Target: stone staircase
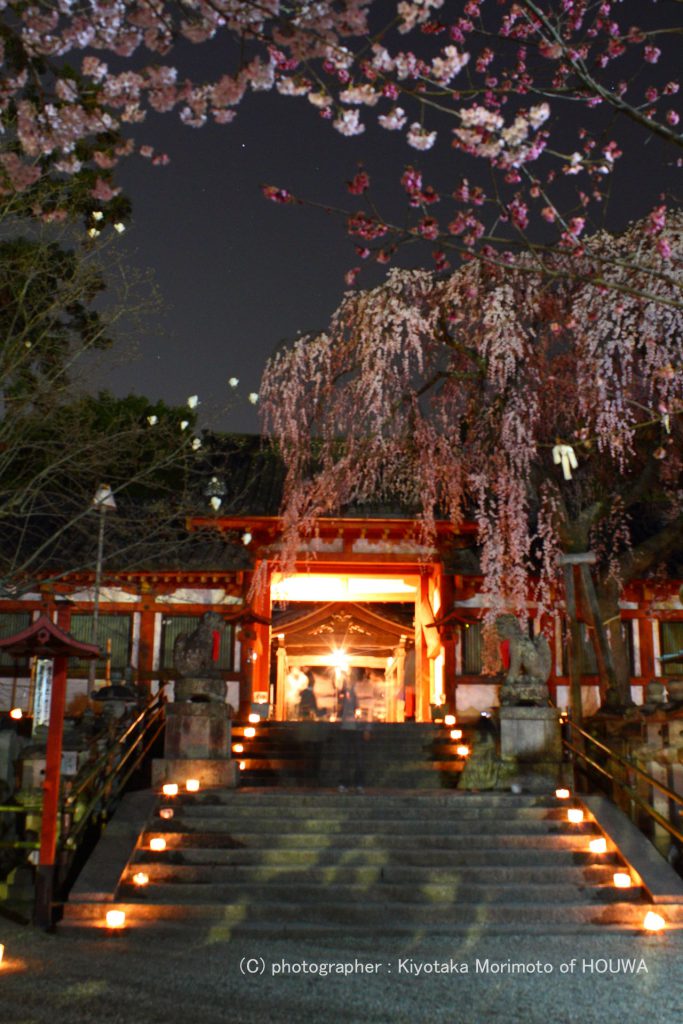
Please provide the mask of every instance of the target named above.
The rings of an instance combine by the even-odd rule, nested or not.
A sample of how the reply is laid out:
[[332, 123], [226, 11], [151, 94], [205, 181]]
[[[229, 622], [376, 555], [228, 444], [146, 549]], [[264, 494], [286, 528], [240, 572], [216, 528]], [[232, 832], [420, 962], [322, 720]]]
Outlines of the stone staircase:
[[[268, 722], [252, 726], [234, 722], [232, 732], [233, 750], [240, 748], [234, 754], [241, 767], [241, 784], [249, 786], [292, 786], [335, 787], [343, 775], [342, 746], [339, 725], [326, 722], [300, 723]], [[367, 784], [374, 787], [425, 789], [451, 788], [455, 786], [465, 760], [457, 754], [457, 745], [471, 743], [470, 728], [459, 725], [464, 737], [458, 740], [450, 739], [450, 729], [431, 723], [372, 724], [364, 750]]]
[[[157, 922], [211, 926], [212, 934], [301, 936], [347, 934], [408, 935], [478, 931], [542, 932], [579, 931], [596, 927], [640, 927], [650, 901], [635, 872], [631, 889], [615, 889], [611, 879], [615, 869], [629, 870], [611, 841], [605, 854], [589, 853], [588, 840], [602, 833], [590, 814], [582, 825], [568, 824], [566, 803], [550, 797], [504, 793], [382, 792], [359, 796], [326, 791], [212, 790], [156, 803], [114, 891], [94, 899], [86, 893], [75, 894], [65, 908], [64, 924], [103, 925], [106, 909], [123, 908], [129, 925]], [[683, 926], [683, 904], [659, 909], [671, 926]], [[160, 853], [150, 848], [152, 839], [164, 839], [166, 846]], [[149, 881], [141, 887], [134, 880], [142, 872]], [[159, 815], [169, 807], [174, 813], [169, 819]]]

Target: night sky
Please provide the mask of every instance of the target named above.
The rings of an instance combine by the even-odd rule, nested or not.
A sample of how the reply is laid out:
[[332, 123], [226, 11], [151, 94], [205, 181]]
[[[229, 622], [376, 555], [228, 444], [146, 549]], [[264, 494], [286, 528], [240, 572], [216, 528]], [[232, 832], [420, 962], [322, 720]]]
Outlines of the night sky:
[[[434, 150], [420, 154], [406, 145], [403, 133], [387, 132], [373, 124], [373, 112], [364, 112], [365, 134], [354, 138], [342, 138], [305, 100], [280, 97], [276, 92], [249, 94], [238, 108], [234, 124], [193, 129], [181, 125], [176, 114], [152, 115], [135, 130], [137, 141], [149, 143], [171, 157], [168, 167], [155, 167], [137, 156], [124, 161], [116, 177], [133, 202], [133, 222], [118, 243], [131, 267], [153, 268], [163, 307], [137, 334], [138, 357], [132, 359], [126, 342], [114, 349], [94, 382], [121, 395], [133, 391], [181, 405], [193, 393], [200, 395], [201, 424], [218, 429], [258, 431], [258, 414], [246, 397], [258, 388], [264, 362], [282, 340], [324, 328], [346, 289], [343, 273], [359, 262], [339, 219], [312, 208], [276, 205], [261, 196], [261, 182], [288, 188], [296, 195], [344, 207], [354, 205], [344, 186], [362, 160], [372, 178], [374, 196], [382, 199], [382, 212], [402, 220], [407, 207], [397, 179], [408, 162], [423, 168], [427, 182], [449, 193], [465, 173], [475, 184], [483, 165], [451, 150], [445, 129], [430, 114], [430, 126], [443, 129]], [[672, 186], [676, 172], [673, 162], [666, 168], [661, 144], [653, 139], [644, 146], [642, 132], [628, 126], [618, 136], [626, 151], [613, 176], [614, 196], [605, 209], [607, 226], [616, 230], [652, 209], [663, 186]], [[189, 44], [180, 67], [199, 78], [221, 72], [223, 54]], [[431, 244], [405, 249], [396, 263], [405, 266], [431, 266]], [[376, 265], [365, 270], [358, 284], [369, 287], [383, 279], [386, 268]], [[241, 380], [238, 394], [227, 385], [233, 375]], [[562, 108], [562, 117], [570, 119], [577, 105]], [[566, 142], [575, 149], [575, 131], [569, 131]]]

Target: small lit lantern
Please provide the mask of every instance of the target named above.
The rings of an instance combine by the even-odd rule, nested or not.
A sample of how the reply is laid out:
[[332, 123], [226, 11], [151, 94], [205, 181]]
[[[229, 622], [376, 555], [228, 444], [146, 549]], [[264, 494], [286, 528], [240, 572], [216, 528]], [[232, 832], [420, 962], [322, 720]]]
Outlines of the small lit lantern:
[[451, 727], [455, 726], [456, 722], [456, 716], [451, 714], [447, 714], [444, 719], [444, 723], [446, 727]]
[[470, 750], [469, 746], [465, 745], [460, 745], [456, 747], [456, 752], [459, 757], [466, 757], [470, 755]]
[[605, 837], [601, 837], [591, 840], [589, 843], [589, 848], [590, 852], [598, 854], [604, 854], [607, 850], [607, 845]]
[[149, 846], [150, 850], [159, 852], [166, 849], [166, 840], [162, 837], [155, 837], [150, 840]]
[[120, 929], [124, 927], [126, 918], [125, 912], [121, 910], [109, 910], [106, 914], [106, 923], [108, 928], [113, 929]]
[[613, 875], [613, 883], [616, 888], [630, 888], [632, 884], [630, 875], [626, 872], [615, 872]]
[[462, 739], [463, 733], [461, 729], [452, 729], [450, 733], [450, 738], [453, 740], [458, 740]]
[[136, 886], [143, 887], [149, 884], [149, 875], [144, 872], [138, 872], [133, 875], [133, 881]]
[[13, 707], [9, 713], [10, 718], [17, 721], [23, 719], [23, 710], [19, 707]]
[[185, 783], [187, 792], [198, 792], [200, 788], [200, 780], [193, 778], [188, 778]]
[[162, 790], [163, 794], [168, 797], [172, 797], [178, 795], [178, 785], [175, 783], [168, 783], [163, 785]]
[[583, 822], [584, 818], [584, 814], [583, 810], [576, 808], [570, 808], [567, 812], [567, 818], [569, 822], [575, 824], [579, 824]]
[[248, 721], [252, 724], [258, 724], [260, 721], [260, 715], [256, 714], [257, 713], [253, 713], [248, 716]]
[[571, 794], [569, 790], [565, 788], [559, 788], [555, 790], [555, 795], [557, 799], [564, 800], [569, 799]]
[[239, 770], [242, 771], [246, 769], [246, 762], [242, 761], [240, 762], [239, 763]]
[[253, 738], [256, 734], [256, 730], [253, 726], [249, 726], [244, 729], [244, 734], [245, 738]]
[[161, 808], [159, 811], [159, 815], [163, 820], [169, 820], [173, 818], [174, 812], [172, 808]]
[[232, 746], [233, 753], [241, 754], [244, 750], [244, 746], [240, 743], [237, 743]]
[[653, 932], [664, 930], [666, 922], [662, 916], [652, 911], [648, 911], [645, 916], [643, 922], [643, 928], [648, 931]]
[[4, 944], [0, 944], [0, 962], [1, 964], [4, 958], [5, 947]]

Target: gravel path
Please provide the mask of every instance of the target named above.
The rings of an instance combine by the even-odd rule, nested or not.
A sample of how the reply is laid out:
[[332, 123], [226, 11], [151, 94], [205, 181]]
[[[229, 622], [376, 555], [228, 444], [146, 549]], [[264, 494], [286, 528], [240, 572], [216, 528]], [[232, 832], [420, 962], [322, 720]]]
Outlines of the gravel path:
[[[65, 929], [51, 935], [0, 919], [0, 939], [6, 946], [5, 961], [0, 968], [0, 1020], [5, 1024], [142, 1024], [330, 1024], [564, 1024], [677, 1024], [683, 1017], [683, 930], [656, 937], [630, 933], [596, 933], [554, 936], [523, 935], [372, 939], [328, 938], [312, 941], [228, 938], [210, 930], [187, 933], [180, 928], [134, 930], [111, 938], [104, 932]], [[526, 973], [510, 973], [508, 965], [527, 965]], [[467, 965], [469, 972], [453, 970], [454, 965]]]

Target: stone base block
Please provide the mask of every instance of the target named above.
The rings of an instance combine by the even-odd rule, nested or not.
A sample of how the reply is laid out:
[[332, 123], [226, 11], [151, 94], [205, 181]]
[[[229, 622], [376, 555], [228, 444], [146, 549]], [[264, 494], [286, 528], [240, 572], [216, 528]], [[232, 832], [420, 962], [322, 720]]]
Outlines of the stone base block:
[[166, 711], [166, 726], [164, 752], [166, 758], [171, 759], [229, 758], [231, 739], [231, 723], [227, 706], [223, 703], [201, 702], [176, 702], [168, 704]]
[[513, 706], [500, 708], [501, 756], [515, 758], [519, 764], [530, 764], [547, 762], [559, 764], [562, 758], [562, 748], [558, 709], [553, 707], [535, 707]]
[[237, 762], [233, 760], [201, 758], [197, 759], [164, 758], [152, 760], [152, 784], [155, 789], [168, 782], [177, 783], [182, 789], [187, 778], [195, 778], [199, 780], [201, 789], [216, 787], [237, 788], [239, 775]]

